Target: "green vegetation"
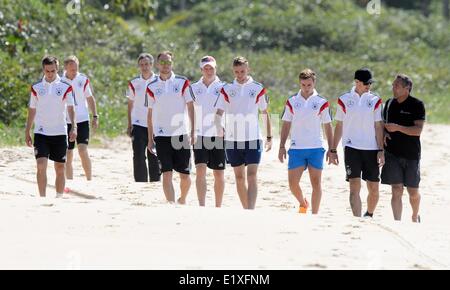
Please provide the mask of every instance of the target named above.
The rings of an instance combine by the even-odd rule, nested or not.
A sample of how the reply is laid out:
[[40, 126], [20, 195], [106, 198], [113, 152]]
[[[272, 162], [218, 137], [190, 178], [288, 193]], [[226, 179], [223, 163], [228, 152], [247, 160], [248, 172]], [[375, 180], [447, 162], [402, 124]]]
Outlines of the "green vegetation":
[[[61, 58], [75, 53], [81, 61], [81, 71], [90, 76], [101, 114], [100, 133], [112, 137], [124, 133], [126, 124], [126, 105], [125, 92], [127, 80], [138, 73], [135, 60], [140, 52], [147, 51], [155, 55], [164, 48], [175, 52], [175, 72], [194, 80], [199, 78], [198, 59], [205, 54], [214, 55], [219, 63], [218, 74], [225, 80], [232, 80], [231, 61], [235, 55], [245, 55], [250, 61], [253, 76], [268, 88], [271, 98], [271, 113], [281, 113], [286, 97], [296, 92], [298, 71], [308, 66], [318, 73], [318, 92], [334, 101], [338, 95], [350, 89], [354, 70], [365, 65], [374, 71], [377, 81], [373, 88], [386, 100], [391, 94], [391, 83], [397, 71], [408, 74], [414, 79], [414, 95], [424, 100], [427, 106], [428, 120], [435, 123], [450, 123], [450, 24], [434, 9], [427, 18], [419, 10], [382, 7], [381, 15], [369, 15], [359, 1], [253, 0], [201, 1], [184, 1], [184, 11], [172, 1], [159, 1], [160, 6], [153, 6], [157, 1], [82, 1], [81, 14], [69, 15], [66, 10], [66, 1], [0, 0], [0, 144], [16, 144], [23, 141], [22, 131], [26, 115], [30, 84], [41, 77], [40, 60], [44, 54], [52, 54]], [[109, 8], [105, 10], [105, 4], [110, 2]]]

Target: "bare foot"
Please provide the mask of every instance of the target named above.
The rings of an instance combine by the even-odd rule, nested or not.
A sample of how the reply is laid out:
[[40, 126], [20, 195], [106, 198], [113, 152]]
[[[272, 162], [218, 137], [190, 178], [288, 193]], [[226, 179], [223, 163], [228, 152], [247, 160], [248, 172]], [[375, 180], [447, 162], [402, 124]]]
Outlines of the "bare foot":
[[177, 199], [177, 203], [183, 205], [187, 204], [186, 203], [186, 201], [181, 199], [181, 197]]

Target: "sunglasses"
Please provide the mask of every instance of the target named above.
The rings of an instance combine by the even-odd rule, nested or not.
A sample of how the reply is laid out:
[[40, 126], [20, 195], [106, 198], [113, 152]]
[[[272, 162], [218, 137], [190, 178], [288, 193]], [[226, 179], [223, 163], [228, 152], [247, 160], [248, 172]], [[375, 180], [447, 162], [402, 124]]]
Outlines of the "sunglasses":
[[172, 63], [172, 61], [168, 60], [160, 60], [158, 63], [162, 65], [171, 65]]

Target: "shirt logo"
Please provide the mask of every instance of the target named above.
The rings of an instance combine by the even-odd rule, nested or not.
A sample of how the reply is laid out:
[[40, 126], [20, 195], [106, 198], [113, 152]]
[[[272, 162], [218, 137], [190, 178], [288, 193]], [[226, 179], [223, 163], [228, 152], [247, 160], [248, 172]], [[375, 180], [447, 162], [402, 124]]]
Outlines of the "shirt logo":
[[312, 106], [313, 111], [314, 110], [318, 110], [319, 108], [319, 103], [318, 102], [314, 102]]
[[372, 100], [368, 100], [367, 103], [367, 105], [370, 109], [373, 105], [373, 101]]
[[158, 96], [162, 94], [162, 89], [161, 88], [157, 88], [155, 91], [155, 95], [159, 95]]
[[252, 89], [252, 90], [249, 91], [249, 96], [250, 98], [254, 98], [256, 95], [256, 91]]
[[354, 106], [355, 102], [353, 100], [349, 100], [347, 103], [347, 105], [349, 108]]
[[41, 96], [47, 95], [46, 94], [46, 92], [45, 88], [41, 88], [38, 90], [38, 94]]
[[57, 87], [56, 90], [56, 94], [58, 97], [62, 95], [63, 91], [61, 87]]
[[83, 81], [80, 80], [78, 83], [78, 85], [80, 88], [83, 87]]
[[346, 144], [352, 144], [352, 143], [351, 139], [347, 139], [346, 142]]
[[302, 106], [303, 105], [299, 102], [295, 102], [294, 105], [294, 106], [296, 109], [300, 109]]
[[178, 93], [180, 90], [178, 86], [174, 86], [173, 90], [174, 90], [175, 93]]
[[220, 90], [217, 88], [216, 88], [214, 93], [216, 97], [217, 95], [217, 98], [220, 94]]
[[42, 126], [40, 127], [39, 127], [38, 131], [41, 132], [45, 131], [44, 130]]
[[231, 92], [230, 90], [230, 95], [231, 97], [235, 97], [237, 94], [237, 92], [233, 90]]
[[403, 114], [408, 114], [408, 115], [412, 113], [401, 110], [400, 113]]
[[291, 146], [296, 146], [296, 141], [294, 140], [291, 141]]
[[195, 93], [195, 94], [200, 95], [204, 94], [203, 93], [203, 90], [200, 88], [198, 88]]
[[164, 132], [165, 131], [161, 128], [159, 128], [158, 131], [159, 134], [163, 134]]

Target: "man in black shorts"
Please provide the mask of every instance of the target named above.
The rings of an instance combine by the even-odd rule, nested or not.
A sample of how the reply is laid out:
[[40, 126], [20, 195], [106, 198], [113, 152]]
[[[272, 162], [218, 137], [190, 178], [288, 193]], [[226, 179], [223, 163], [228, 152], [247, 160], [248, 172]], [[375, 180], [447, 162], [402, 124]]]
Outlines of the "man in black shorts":
[[224, 172], [226, 160], [223, 136], [218, 136], [214, 121], [216, 111], [215, 104], [220, 94], [223, 84], [216, 74], [216, 60], [211, 56], [203, 56], [200, 61], [200, 67], [202, 74], [202, 78], [192, 86], [196, 99], [195, 103], [197, 143], [194, 146], [194, 153], [196, 169], [196, 184], [198, 200], [200, 206], [205, 206], [205, 199], [207, 190], [206, 175], [207, 167], [213, 170], [214, 179], [215, 207], [221, 207], [225, 185]]
[[425, 121], [425, 108], [423, 102], [415, 98], [410, 95], [413, 85], [412, 80], [407, 76], [403, 74], [398, 74], [394, 81], [392, 87], [394, 97], [388, 100], [385, 105], [383, 113], [386, 131], [385, 136], [385, 164], [382, 170], [381, 177], [381, 183], [391, 185], [392, 189], [392, 197], [391, 202], [394, 218], [396, 220], [401, 220], [402, 210], [402, 196], [405, 186], [409, 194], [409, 199], [413, 210], [412, 219], [413, 222], [420, 222], [419, 209], [420, 201], [421, 197], [419, 193], [421, 148], [420, 137]]
[[[56, 176], [55, 184], [57, 197], [61, 197], [63, 193], [65, 184], [65, 166], [67, 150], [67, 134], [66, 113], [68, 113], [72, 126], [69, 136], [70, 141], [75, 141], [77, 136], [77, 125], [75, 119], [74, 102], [74, 98], [72, 86], [66, 82], [62, 81], [58, 74], [58, 69], [59, 63], [57, 58], [50, 56], [45, 56], [42, 61], [42, 65], [44, 76], [43, 78], [31, 86], [31, 92], [25, 134], [25, 138], [26, 144], [30, 147], [34, 145], [35, 157], [37, 164], [37, 180], [40, 197], [46, 197], [47, 176], [46, 172], [47, 168], [48, 159], [54, 161]], [[30, 131], [34, 122], [34, 144], [32, 142]]]
[[[191, 169], [190, 160], [190, 148], [195, 142], [194, 107], [193, 103], [194, 96], [188, 79], [182, 76], [176, 75], [172, 72], [173, 56], [171, 52], [166, 51], [159, 54], [157, 58], [157, 66], [159, 70], [159, 77], [149, 83], [147, 87], [145, 104], [148, 109], [148, 137], [149, 141], [147, 147], [151, 154], [156, 154], [161, 164], [161, 170], [163, 177], [163, 188], [166, 199], [170, 203], [175, 203], [175, 192], [172, 180], [173, 176], [172, 171], [175, 170], [180, 174], [180, 189], [181, 193], [178, 203], [185, 204], [187, 195], [190, 189], [191, 181], [189, 174]], [[185, 118], [186, 111], [188, 113], [190, 124], [190, 134], [188, 134]], [[153, 146], [156, 145], [156, 153]]]

